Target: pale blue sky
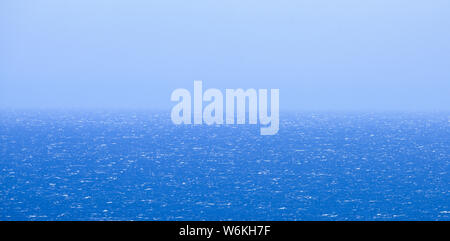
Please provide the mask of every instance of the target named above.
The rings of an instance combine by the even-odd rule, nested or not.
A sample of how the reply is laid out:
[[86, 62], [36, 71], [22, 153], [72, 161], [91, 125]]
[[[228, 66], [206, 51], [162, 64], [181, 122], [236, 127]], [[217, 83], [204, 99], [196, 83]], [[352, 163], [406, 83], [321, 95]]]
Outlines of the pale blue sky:
[[86, 0], [5, 0], [0, 2], [0, 107], [7, 108], [142, 108], [171, 110], [170, 93], [177, 88], [192, 88], [193, 80], [203, 80], [204, 88], [280, 88], [280, 109], [289, 110], [450, 110], [450, 0], [421, 1], [415, 0], [287, 0], [283, 1], [213, 0], [108, 1]]

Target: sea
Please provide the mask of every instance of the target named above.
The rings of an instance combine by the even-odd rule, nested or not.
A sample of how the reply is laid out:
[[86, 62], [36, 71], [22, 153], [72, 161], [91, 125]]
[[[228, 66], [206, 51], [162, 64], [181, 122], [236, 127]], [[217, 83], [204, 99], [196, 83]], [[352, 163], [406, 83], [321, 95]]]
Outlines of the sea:
[[169, 113], [153, 111], [13, 110], [2, 110], [0, 114], [0, 220], [264, 220], [450, 220], [450, 112], [285, 112], [280, 114], [280, 131], [274, 136], [260, 136], [258, 125], [173, 125]]

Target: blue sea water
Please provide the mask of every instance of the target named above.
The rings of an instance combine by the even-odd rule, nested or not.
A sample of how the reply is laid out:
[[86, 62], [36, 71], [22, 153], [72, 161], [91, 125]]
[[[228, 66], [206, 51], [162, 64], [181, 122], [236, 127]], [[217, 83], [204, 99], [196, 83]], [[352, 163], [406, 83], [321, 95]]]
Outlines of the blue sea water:
[[44, 111], [2, 111], [0, 117], [0, 220], [450, 220], [450, 113], [281, 113], [279, 134], [272, 136], [260, 136], [258, 125], [201, 126], [173, 125], [168, 113], [124, 111], [120, 112]]

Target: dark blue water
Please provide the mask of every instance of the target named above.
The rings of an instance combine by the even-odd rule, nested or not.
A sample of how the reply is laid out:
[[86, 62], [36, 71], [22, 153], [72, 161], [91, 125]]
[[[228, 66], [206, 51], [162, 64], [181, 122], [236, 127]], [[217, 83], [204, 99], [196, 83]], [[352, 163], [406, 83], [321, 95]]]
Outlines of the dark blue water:
[[10, 112], [3, 111], [0, 116], [0, 220], [450, 220], [450, 113], [282, 113], [279, 134], [274, 136], [260, 136], [258, 126], [174, 126], [167, 113], [135, 112]]

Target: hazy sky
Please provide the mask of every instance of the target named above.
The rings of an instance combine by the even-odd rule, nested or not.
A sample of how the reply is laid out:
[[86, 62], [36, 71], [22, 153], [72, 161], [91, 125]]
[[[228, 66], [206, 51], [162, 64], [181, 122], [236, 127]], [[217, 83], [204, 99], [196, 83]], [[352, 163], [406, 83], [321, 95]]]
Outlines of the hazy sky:
[[265, 1], [259, 0], [178, 0], [141, 0], [105, 1], [91, 0], [2, 0], [0, 4], [0, 108], [146, 108], [169, 109], [175, 104], [170, 101], [170, 93], [177, 88], [193, 89], [193, 80], [203, 80], [204, 88], [280, 88], [280, 109], [305, 110], [450, 110], [450, 0], [306, 0]]

